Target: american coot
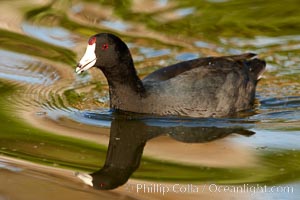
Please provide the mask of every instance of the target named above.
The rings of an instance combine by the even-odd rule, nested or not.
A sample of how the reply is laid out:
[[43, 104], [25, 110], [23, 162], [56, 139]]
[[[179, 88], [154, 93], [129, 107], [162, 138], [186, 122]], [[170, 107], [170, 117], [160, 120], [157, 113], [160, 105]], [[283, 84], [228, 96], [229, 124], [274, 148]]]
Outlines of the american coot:
[[175, 115], [195, 117], [223, 117], [232, 115], [239, 111], [249, 109], [253, 106], [255, 95], [255, 89], [258, 81], [265, 68], [265, 61], [254, 58], [255, 54], [249, 53], [238, 55], [218, 57], [207, 57], [181, 62], [155, 71], [147, 76], [142, 80], [138, 77], [134, 65], [130, 52], [126, 44], [119, 38], [113, 34], [105, 33], [101, 33], [93, 36], [89, 39], [86, 51], [76, 68], [78, 74], [94, 66], [100, 69], [104, 74], [107, 79], [109, 85], [110, 107], [114, 109], [139, 113], [146, 113], [160, 115]]

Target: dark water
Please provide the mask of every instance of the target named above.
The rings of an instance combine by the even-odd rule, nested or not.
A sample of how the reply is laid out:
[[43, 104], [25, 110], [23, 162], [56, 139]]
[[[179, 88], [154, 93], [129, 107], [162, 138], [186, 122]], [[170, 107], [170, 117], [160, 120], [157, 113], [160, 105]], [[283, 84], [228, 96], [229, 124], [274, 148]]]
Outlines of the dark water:
[[[293, 194], [287, 192], [262, 194], [253, 197], [261, 197], [285, 199], [295, 199], [299, 198], [300, 163], [299, 159], [300, 153], [300, 61], [299, 55], [300, 39], [300, 25], [299, 1], [287, 0], [282, 7], [282, 1], [217, 1], [213, 0], [201, 1], [140, 0], [134, 1], [60, 1], [0, 1], [0, 8], [2, 15], [0, 19], [0, 114], [2, 121], [0, 125], [0, 149], [1, 155], [59, 168], [66, 168], [79, 173], [79, 177], [89, 180], [93, 177], [98, 188], [107, 189], [126, 186], [127, 179], [157, 183], [204, 184], [210, 183], [228, 185], [258, 184], [271, 186], [284, 186], [293, 187]], [[109, 32], [117, 34], [124, 39], [130, 48], [138, 73], [142, 77], [156, 69], [166, 65], [203, 56], [213, 56], [246, 52], [254, 52], [267, 61], [267, 70], [258, 85], [256, 106], [253, 110], [241, 113], [236, 118], [226, 119], [207, 119], [169, 118], [126, 114], [118, 116], [108, 110], [108, 84], [101, 73], [95, 69], [77, 76], [74, 72], [76, 63], [84, 53], [88, 36], [100, 32]], [[0, 169], [6, 169], [5, 165], [0, 165]]]

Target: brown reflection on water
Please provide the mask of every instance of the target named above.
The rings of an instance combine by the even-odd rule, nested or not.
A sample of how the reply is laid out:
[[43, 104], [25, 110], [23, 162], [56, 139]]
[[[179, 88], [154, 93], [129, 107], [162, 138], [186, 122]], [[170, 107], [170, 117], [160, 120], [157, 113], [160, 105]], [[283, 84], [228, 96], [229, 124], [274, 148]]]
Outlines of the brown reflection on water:
[[26, 200], [43, 199], [47, 200], [54, 199], [60, 200], [71, 199], [85, 199], [89, 200], [104, 199], [110, 199], [114, 200], [118, 199], [131, 200], [136, 199], [123, 193], [117, 192], [103, 191], [99, 192], [88, 187], [86, 187], [75, 177], [73, 172], [69, 170], [65, 170], [52, 167], [48, 167], [6, 157], [0, 157], [0, 164], [5, 164], [7, 168], [0, 168], [0, 198], [4, 200], [11, 199], [19, 199]]
[[[5, 200], [10, 199], [20, 199], [24, 200], [43, 199], [48, 200], [55, 199], [59, 200], [72, 199], [85, 199], [89, 200], [104, 199], [121, 199], [125, 200], [148, 199], [159, 199], [163, 200], [168, 199], [181, 199], [185, 198], [192, 199], [222, 199], [226, 198], [231, 199], [240, 199], [249, 198], [250, 193], [220, 193], [218, 192], [214, 193], [210, 192], [208, 188], [202, 191], [204, 185], [196, 184], [192, 187], [200, 188], [197, 190], [192, 190], [184, 192], [169, 192], [163, 195], [161, 192], [151, 192], [151, 188], [155, 186], [172, 188], [175, 184], [186, 189], [189, 185], [184, 183], [178, 184], [155, 181], [156, 182], [146, 181], [139, 181], [133, 179], [123, 186], [111, 191], [95, 190], [85, 185], [78, 179], [74, 175], [73, 171], [39, 165], [28, 162], [1, 156], [0, 159], [0, 163], [6, 165], [6, 168], [0, 168], [1, 177], [0, 178], [0, 198]], [[149, 191], [137, 190], [136, 186], [146, 184], [144, 185], [149, 188]]]

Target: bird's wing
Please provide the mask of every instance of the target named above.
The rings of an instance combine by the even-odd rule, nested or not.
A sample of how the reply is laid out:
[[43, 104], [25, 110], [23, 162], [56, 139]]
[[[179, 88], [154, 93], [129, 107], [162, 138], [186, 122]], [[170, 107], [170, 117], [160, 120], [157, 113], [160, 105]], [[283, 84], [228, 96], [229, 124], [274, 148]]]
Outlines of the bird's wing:
[[[143, 79], [143, 82], [155, 82], [164, 81], [172, 78], [182, 73], [195, 68], [200, 67], [211, 66], [213, 70], [213, 68], [231, 68], [233, 63], [240, 62], [245, 62], [246, 67], [249, 67], [249, 70], [256, 68], [257, 67], [255, 67], [247, 66], [247, 64], [251, 65], [253, 62], [246, 62], [248, 60], [257, 55], [252, 53], [247, 53], [245, 54], [235, 55], [231, 56], [215, 57], [208, 57], [191, 60], [182, 62], [166, 67], [160, 69], [155, 71], [147, 76]], [[261, 72], [263, 70], [261, 69], [259, 70], [252, 70], [257, 72], [257, 71]], [[265, 65], [265, 63], [261, 63], [261, 65]], [[253, 59], [259, 61], [261, 61], [257, 59]], [[264, 67], [260, 67], [263, 68], [264, 70]]]

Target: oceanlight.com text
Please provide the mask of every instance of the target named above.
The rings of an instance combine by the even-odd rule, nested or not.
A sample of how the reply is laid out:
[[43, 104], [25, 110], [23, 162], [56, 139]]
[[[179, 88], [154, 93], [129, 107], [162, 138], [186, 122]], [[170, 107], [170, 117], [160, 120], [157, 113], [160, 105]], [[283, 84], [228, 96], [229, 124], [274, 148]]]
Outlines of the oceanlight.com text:
[[125, 184], [128, 191], [139, 193], [156, 193], [160, 194], [165, 195], [169, 193], [202, 193], [206, 192], [211, 193], [248, 193], [252, 194], [263, 193], [293, 193], [295, 189], [291, 186], [282, 186], [278, 185], [274, 186], [270, 186], [258, 184], [253, 184], [231, 185], [205, 184], [201, 185], [189, 184], [142, 184]]

